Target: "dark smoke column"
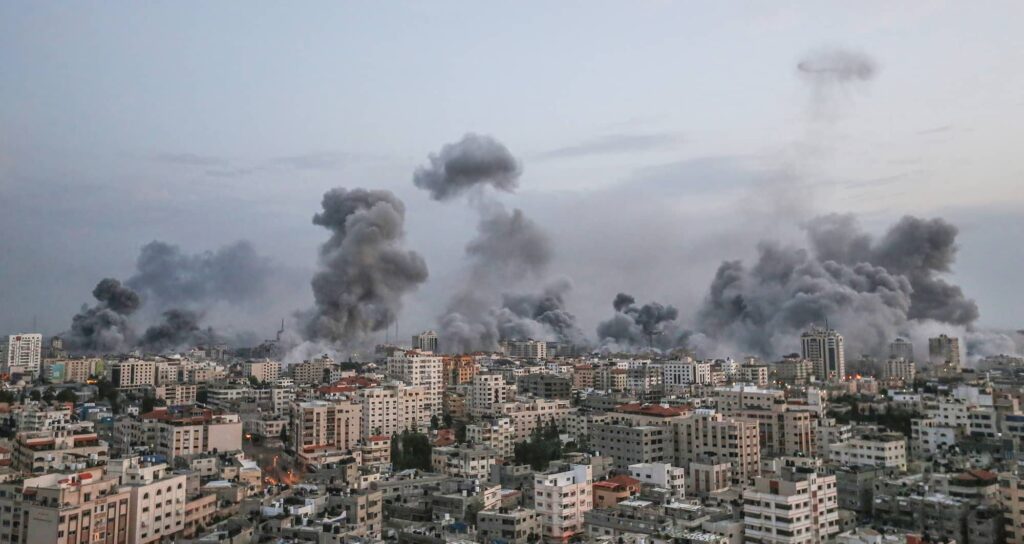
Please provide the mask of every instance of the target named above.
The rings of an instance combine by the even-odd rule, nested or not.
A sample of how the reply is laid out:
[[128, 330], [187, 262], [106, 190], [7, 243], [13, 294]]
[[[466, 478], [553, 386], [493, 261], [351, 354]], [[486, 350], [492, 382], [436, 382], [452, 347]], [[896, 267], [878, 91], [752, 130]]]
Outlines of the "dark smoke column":
[[393, 322], [401, 308], [401, 298], [426, 280], [428, 275], [426, 264], [420, 255], [403, 247], [405, 205], [389, 191], [335, 188], [325, 193], [322, 202], [323, 211], [314, 216], [313, 223], [327, 228], [333, 234], [320, 248], [321, 269], [312, 279], [315, 307], [306, 326], [306, 335], [311, 340], [325, 340], [346, 345], [361, 341], [368, 333], [383, 330]]

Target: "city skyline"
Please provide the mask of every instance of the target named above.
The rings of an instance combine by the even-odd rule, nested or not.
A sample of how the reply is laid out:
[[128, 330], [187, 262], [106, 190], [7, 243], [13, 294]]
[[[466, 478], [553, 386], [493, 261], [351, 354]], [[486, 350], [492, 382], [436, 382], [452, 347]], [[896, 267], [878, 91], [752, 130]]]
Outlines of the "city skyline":
[[[680, 330], [701, 332], [699, 316], [719, 264], [737, 259], [753, 264], [761, 240], [807, 248], [804, 227], [822, 213], [854, 213], [865, 232], [879, 239], [907, 213], [923, 219], [943, 218], [958, 229], [952, 270], [936, 272], [979, 304], [979, 318], [927, 329], [916, 341], [941, 332], [966, 337], [966, 328], [1014, 330], [1021, 294], [1012, 288], [1012, 271], [1024, 264], [1022, 252], [1005, 250], [1004, 233], [1021, 229], [1014, 173], [1020, 170], [1005, 120], [1022, 106], [1011, 97], [1016, 72], [995, 69], [1014, 62], [1016, 36], [1004, 18], [966, 17], [940, 5], [905, 11], [839, 12], [840, 8], [692, 8], [667, 3], [580, 13], [567, 5], [550, 9], [533, 42], [516, 47], [522, 12], [496, 23], [493, 34], [478, 29], [437, 37], [454, 4], [432, 10], [323, 6], [320, 24], [283, 14], [272, 21], [233, 6], [169, 13], [156, 8], [99, 8], [82, 15], [73, 7], [2, 8], [13, 28], [5, 36], [5, 133], [0, 188], [13, 207], [1, 218], [7, 262], [0, 280], [0, 328], [25, 332], [35, 318], [45, 334], [62, 334], [101, 278], [160, 281], [135, 264], [142, 254], [203, 268], [202, 252], [215, 252], [213, 262], [248, 264], [266, 281], [213, 294], [191, 291], [188, 308], [199, 325], [255, 341], [273, 335], [282, 316], [297, 333], [313, 300], [310, 285], [325, 232], [309, 223], [323, 194], [333, 187], [390, 190], [404, 205], [404, 246], [424, 258], [426, 278], [402, 295], [398, 319], [403, 335], [438, 325], [470, 271], [463, 254], [479, 216], [463, 203], [433, 201], [410, 181], [432, 154], [472, 133], [495, 137], [520, 164], [515, 195], [497, 191], [495, 200], [533, 221], [550, 240], [543, 277], [522, 282], [515, 294], [536, 293], [554, 285], [585, 337], [598, 344], [597, 327], [615, 315], [609, 304], [618, 293], [676, 308]], [[164, 321], [166, 293], [151, 288], [141, 309], [130, 316], [140, 334]], [[954, 51], [945, 38], [955, 32], [979, 34], [999, 55]], [[411, 33], [373, 50], [374, 35], [355, 29], [362, 21], [380, 28], [405, 24]], [[860, 72], [838, 78], [829, 65], [837, 53], [864, 63]], [[646, 26], [649, 43], [612, 24], [616, 14]], [[555, 31], [558, 20], [584, 16], [576, 41]], [[232, 38], [215, 30], [228, 17], [253, 25]], [[66, 28], [47, 44], [32, 30], [43, 24]], [[439, 93], [396, 94], [418, 79]], [[644, 44], [632, 56], [614, 52], [625, 43]], [[956, 70], [988, 85], [961, 86]], [[175, 32], [187, 32], [189, 47], [173, 48]], [[472, 20], [494, 14], [483, 8], [465, 13]], [[474, 50], [466, 45], [489, 36], [488, 48]], [[765, 39], [736, 40], [756, 28]], [[531, 81], [534, 94], [510, 91]], [[416, 37], [424, 38], [422, 52], [409, 48]], [[885, 343], [909, 331], [892, 329]], [[572, 278], [569, 289], [551, 282]], [[266, 70], [252, 57], [262, 52]], [[711, 22], [717, 33], [699, 32]]]

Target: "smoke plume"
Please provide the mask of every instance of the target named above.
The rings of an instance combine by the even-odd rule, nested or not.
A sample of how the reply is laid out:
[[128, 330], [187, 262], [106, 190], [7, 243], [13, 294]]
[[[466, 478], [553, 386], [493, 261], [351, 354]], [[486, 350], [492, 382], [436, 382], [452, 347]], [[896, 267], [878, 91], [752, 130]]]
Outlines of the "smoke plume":
[[829, 84], [842, 84], [859, 81], [867, 81], [873, 79], [877, 72], [877, 63], [870, 57], [863, 53], [842, 49], [831, 49], [816, 52], [805, 57], [797, 64], [797, 69], [803, 76], [816, 85]]
[[765, 357], [791, 352], [802, 329], [827, 321], [845, 336], [848, 354], [883, 355], [889, 342], [898, 335], [910, 336], [913, 329], [928, 321], [968, 328], [978, 317], [977, 305], [963, 295], [962, 290], [939, 276], [950, 271], [956, 252], [956, 228], [940, 219], [926, 220], [905, 216], [878, 241], [860, 230], [853, 216], [830, 215], [813, 219], [805, 225], [811, 249], [781, 246], [762, 241], [757, 262], [749, 270], [741, 261], [726, 261], [719, 267], [697, 319], [697, 329], [721, 349], [726, 347]]
[[314, 216], [313, 223], [328, 229], [332, 235], [320, 248], [320, 269], [311, 281], [316, 305], [306, 323], [306, 335], [308, 340], [323, 340], [348, 345], [363, 340], [368, 333], [383, 330], [394, 322], [401, 308], [401, 298], [425, 281], [428, 275], [427, 266], [420, 255], [403, 247], [405, 206], [396, 196], [387, 191], [335, 188], [324, 194], [321, 212]]
[[115, 279], [107, 278], [100, 281], [92, 293], [98, 304], [91, 307], [84, 305], [79, 313], [73, 316], [71, 330], [63, 335], [65, 341], [72, 350], [89, 353], [123, 351], [132, 345], [135, 336], [127, 318], [138, 309], [140, 302], [138, 294]]
[[645, 348], [656, 348], [662, 350], [668, 350], [686, 347], [691, 333], [685, 330], [677, 323], [678, 311], [675, 307], [655, 302], [637, 306], [633, 296], [621, 292], [613, 299], [614, 316], [598, 325], [597, 332], [600, 341], [605, 350], [626, 351]]
[[440, 152], [429, 156], [429, 165], [418, 168], [414, 174], [413, 181], [415, 186], [428, 191], [433, 199], [440, 201], [449, 200], [462, 194], [477, 186], [489, 185], [498, 190], [513, 192], [517, 186], [521, 170], [518, 162], [505, 145], [490, 136], [469, 133], [465, 135], [460, 141], [444, 145]]
[[844, 49], [826, 49], [807, 55], [796, 66], [797, 72], [808, 85], [812, 94], [810, 109], [812, 118], [832, 120], [837, 113], [838, 100], [854, 90], [860, 85], [874, 79], [878, 71], [878, 66], [875, 60], [863, 53]]
[[204, 329], [199, 326], [200, 316], [191, 310], [173, 309], [163, 313], [163, 322], [148, 328], [141, 339], [140, 346], [151, 351], [160, 352], [201, 345], [209, 345], [221, 342], [211, 327]]
[[143, 247], [137, 260], [137, 272], [126, 283], [141, 294], [150, 308], [159, 311], [183, 305], [203, 306], [222, 301], [234, 304], [245, 303], [265, 290], [268, 277], [272, 268], [269, 260], [259, 255], [248, 241], [239, 241], [221, 248], [214, 252], [209, 251], [193, 255], [186, 254], [177, 246], [154, 240]]
[[476, 237], [467, 244], [468, 277], [460, 290], [454, 294], [439, 322], [444, 350], [454, 352], [497, 349], [500, 340], [526, 338], [542, 340], [579, 341], [581, 337], [572, 314], [565, 310], [565, 294], [571, 290], [571, 281], [564, 279], [557, 280], [537, 290], [519, 287], [523, 282], [542, 282], [554, 254], [549, 236], [519, 209], [508, 210], [482, 191], [488, 186], [501, 191], [514, 192], [522, 172], [519, 163], [505, 146], [491, 137], [468, 134], [459, 141], [445, 145], [439, 153], [430, 155], [428, 165], [418, 169], [412, 179], [416, 186], [429, 191], [434, 200], [450, 200], [476, 187], [480, 188], [472, 202], [479, 218]]

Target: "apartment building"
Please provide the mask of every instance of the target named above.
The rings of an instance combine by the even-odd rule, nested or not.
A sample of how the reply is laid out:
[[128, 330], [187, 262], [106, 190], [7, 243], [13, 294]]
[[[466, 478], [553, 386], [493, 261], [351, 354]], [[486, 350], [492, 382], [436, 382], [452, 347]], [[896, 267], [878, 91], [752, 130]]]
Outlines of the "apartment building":
[[553, 399], [569, 399], [572, 391], [572, 382], [569, 378], [546, 373], [538, 373], [519, 378], [517, 382], [519, 392], [535, 397]]
[[243, 375], [249, 379], [254, 379], [261, 383], [272, 383], [279, 379], [281, 374], [281, 364], [279, 361], [261, 360], [263, 361], [248, 361], [243, 364]]
[[130, 491], [121, 488], [117, 478], [105, 476], [102, 467], [68, 474], [55, 473], [27, 479], [15, 484], [4, 484], [4, 493], [0, 494], [0, 517], [13, 516], [12, 524], [0, 522], [0, 540], [13, 543], [96, 544], [127, 544], [137, 542], [130, 537]]
[[143, 463], [138, 456], [110, 461], [107, 468], [109, 476], [116, 479], [130, 492], [129, 529], [128, 534], [129, 542], [143, 544], [173, 540], [185, 529], [185, 511], [187, 499], [186, 481], [188, 477], [184, 474], [172, 474], [167, 464], [162, 463], [154, 464]]
[[591, 431], [591, 440], [594, 448], [603, 455], [612, 456], [615, 468], [625, 469], [631, 465], [642, 463], [660, 463], [673, 460], [674, 456], [673, 446], [674, 444], [672, 427], [666, 426], [645, 425], [637, 426], [603, 423], [593, 424]]
[[593, 389], [594, 385], [595, 373], [594, 366], [590, 364], [582, 364], [580, 365], [574, 365], [572, 372], [572, 385], [574, 389], [581, 390]]
[[744, 541], [753, 544], [811, 544], [828, 541], [840, 531], [836, 479], [835, 475], [820, 475], [812, 469], [788, 466], [778, 478], [757, 477], [752, 488], [743, 491]]
[[423, 388], [426, 394], [425, 399], [427, 409], [431, 414], [440, 413], [442, 408], [442, 394], [444, 390], [443, 369], [442, 357], [413, 350], [409, 350], [387, 358], [387, 372], [389, 376], [411, 386], [418, 386]]
[[12, 407], [12, 415], [17, 429], [22, 432], [39, 431], [53, 431], [66, 429], [72, 420], [72, 410], [69, 404], [26, 403]]
[[325, 355], [319, 358], [301, 362], [291, 366], [291, 370], [293, 378], [296, 384], [305, 385], [321, 384], [330, 381], [325, 379], [325, 373], [335, 364], [334, 360]]
[[156, 377], [156, 363], [153, 361], [146, 361], [135, 359], [129, 359], [122, 361], [114, 362], [110, 367], [110, 380], [113, 385], [119, 389], [126, 390], [139, 390], [152, 387], [157, 384]]
[[740, 385], [732, 387], [716, 389], [714, 400], [719, 412], [729, 417], [756, 421], [758, 425], [762, 455], [767, 456], [798, 455], [814, 455], [817, 450], [816, 435], [818, 414], [815, 405], [788, 403], [783, 391], [757, 388]]
[[600, 509], [613, 508], [624, 501], [628, 500], [640, 493], [641, 486], [639, 480], [625, 475], [618, 475], [606, 480], [594, 482], [592, 487], [593, 497], [593, 507]]
[[670, 499], [681, 500], [685, 497], [686, 483], [686, 469], [674, 466], [667, 463], [641, 463], [628, 466], [629, 474], [643, 485], [647, 485], [666, 490]]
[[4, 356], [2, 368], [3, 372], [8, 374], [21, 373], [36, 376], [40, 374], [42, 357], [42, 334], [18, 334], [8, 336]]
[[904, 435], [896, 433], [877, 433], [864, 435], [839, 443], [833, 443], [829, 445], [829, 453], [831, 459], [843, 465], [860, 466], [867, 466], [883, 468], [892, 468], [905, 471], [907, 467], [907, 461], [906, 440]]
[[681, 360], [667, 361], [662, 365], [663, 378], [662, 382], [668, 390], [671, 386], [707, 385], [711, 383], [712, 362], [695, 361], [689, 357]]
[[466, 426], [466, 439], [469, 443], [487, 446], [497, 451], [500, 456], [510, 459], [514, 453], [516, 432], [511, 419], [506, 417], [486, 419]]
[[906, 383], [912, 383], [916, 376], [916, 366], [914, 361], [902, 358], [887, 359], [883, 373], [883, 377], [887, 380], [897, 380]]
[[469, 412], [471, 416], [481, 417], [495, 414], [495, 406], [515, 401], [516, 395], [516, 385], [507, 383], [503, 374], [496, 372], [484, 372], [474, 375], [470, 383], [469, 394]]
[[761, 387], [767, 386], [769, 382], [769, 368], [765, 365], [743, 365], [738, 368], [736, 375], [736, 379], [741, 382], [748, 383]]
[[727, 463], [731, 465], [730, 476], [733, 483], [741, 485], [758, 474], [760, 465], [761, 453], [758, 424], [747, 420], [729, 417], [713, 411], [701, 409], [694, 412], [675, 425], [675, 464], [682, 466], [689, 466], [693, 463]]
[[362, 418], [361, 431], [364, 438], [373, 435], [391, 435], [407, 429], [425, 429], [429, 427], [431, 416], [441, 412], [432, 410], [428, 401], [428, 393], [423, 386], [393, 385], [362, 388], [356, 393], [362, 406]]
[[13, 468], [25, 474], [42, 474], [46, 472], [80, 470], [105, 464], [109, 454], [108, 444], [92, 431], [91, 423], [70, 424], [66, 429], [58, 430], [19, 432], [15, 437], [12, 458]]
[[242, 422], [237, 414], [228, 414], [216, 413], [209, 409], [190, 406], [188, 407], [158, 407], [154, 411], [141, 415], [138, 419], [124, 418], [117, 422], [118, 431], [130, 446], [151, 446], [156, 453], [165, 455], [169, 459], [184, 456], [198, 455], [213, 452], [228, 452], [242, 450]]
[[434, 447], [431, 453], [431, 465], [434, 472], [444, 474], [453, 478], [461, 478], [481, 480], [486, 480], [490, 474], [490, 467], [496, 463], [500, 456], [498, 452], [490, 447], [475, 445], [474, 446]]
[[154, 387], [154, 395], [156, 399], [160, 399], [165, 401], [166, 405], [171, 406], [186, 405], [195, 404], [197, 400], [198, 388], [195, 384], [172, 384], [168, 385], [159, 385]]
[[567, 470], [534, 475], [534, 502], [541, 526], [541, 534], [545, 541], [551, 543], [559, 542], [564, 543], [574, 536], [584, 531], [584, 514], [593, 509], [592, 489], [593, 481], [591, 465], [571, 465]]
[[518, 507], [513, 509], [500, 508], [496, 510], [480, 511], [477, 515], [477, 532], [479, 541], [485, 544], [505, 543], [510, 544], [530, 544], [533, 537], [540, 537], [539, 515], [536, 510]]
[[1024, 544], [1024, 479], [1018, 474], [1013, 472], [999, 473], [999, 482], [1000, 502], [1004, 509], [1004, 535], [1006, 544]]
[[561, 429], [565, 428], [567, 416], [572, 410], [570, 402], [566, 400], [556, 399], [534, 399], [527, 401], [510, 402], [497, 405], [493, 410], [497, 417], [506, 417], [510, 419], [515, 430], [515, 442], [527, 440], [538, 426], [549, 425], [552, 421]]
[[779, 380], [788, 384], [797, 385], [802, 385], [807, 383], [814, 374], [814, 363], [810, 360], [799, 357], [794, 357], [790, 358], [785, 358], [780, 362], [775, 365], [776, 374]]
[[475, 359], [471, 356], [467, 355], [458, 355], [456, 356], [446, 356], [442, 358], [443, 383], [444, 387], [469, 383], [478, 370], [479, 366]]
[[344, 452], [352, 450], [363, 436], [362, 427], [362, 414], [363, 404], [356, 399], [340, 399], [332, 401], [315, 400], [295, 403], [292, 410], [292, 433], [295, 452], [312, 452], [319, 449], [332, 449]]
[[86, 383], [92, 376], [97, 375], [102, 364], [102, 359], [82, 358], [80, 359], [65, 359], [60, 361], [64, 368], [62, 380], [65, 383]]

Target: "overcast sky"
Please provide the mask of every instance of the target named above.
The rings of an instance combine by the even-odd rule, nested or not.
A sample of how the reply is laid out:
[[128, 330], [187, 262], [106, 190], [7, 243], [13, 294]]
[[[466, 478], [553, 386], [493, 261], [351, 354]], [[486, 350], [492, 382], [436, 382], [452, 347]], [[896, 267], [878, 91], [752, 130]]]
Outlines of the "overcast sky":
[[[798, 240], [800, 222], [821, 212], [855, 212], [867, 230], [878, 233], [904, 214], [944, 217], [961, 228], [959, 258], [951, 277], [981, 306], [981, 325], [1020, 329], [1024, 292], [1018, 286], [1024, 258], [1022, 121], [1024, 117], [1024, 3], [995, 1], [973, 10], [958, 2], [758, 3], [645, 1], [480, 3], [430, 2], [0, 3], [0, 332], [25, 331], [36, 317], [43, 333], [60, 333], [101, 277], [131, 277], [140, 247], [159, 239], [197, 253], [245, 238], [284, 270], [265, 301], [244, 311], [212, 310], [211, 324], [271, 335], [279, 320], [312, 303], [308, 282], [327, 232], [310, 222], [324, 192], [334, 186], [390, 189], [407, 203], [407, 243], [424, 256], [431, 278], [409, 298], [399, 324], [402, 335], [430, 326], [461, 279], [463, 249], [477, 221], [468, 207], [434, 202], [410, 183], [413, 170], [433, 151], [471, 131], [492, 135], [506, 144], [524, 166], [519, 193], [500, 197], [548, 228], [558, 253], [550, 273], [571, 276], [576, 285], [568, 303], [588, 332], [610, 312], [610, 301], [618, 291], [677, 304], [685, 316], [702, 298], [720, 260], [752, 257], [758, 239]], [[822, 90], [800, 76], [795, 66], [807, 55], [831, 47], [861, 52], [878, 63], [874, 79]]]

